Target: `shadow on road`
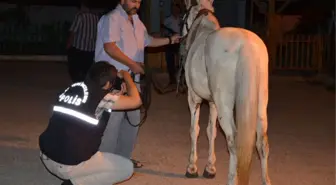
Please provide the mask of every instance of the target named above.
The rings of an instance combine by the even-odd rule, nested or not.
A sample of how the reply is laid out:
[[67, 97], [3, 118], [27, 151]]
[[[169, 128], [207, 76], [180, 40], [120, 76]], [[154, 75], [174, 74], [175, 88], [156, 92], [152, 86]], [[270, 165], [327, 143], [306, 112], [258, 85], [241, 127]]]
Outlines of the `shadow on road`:
[[60, 185], [60, 180], [48, 173], [40, 160], [39, 155], [39, 150], [35, 148], [31, 148], [15, 147], [0, 145], [0, 173], [1, 185], [17, 185], [21, 184], [38, 185]]
[[173, 178], [185, 178], [184, 174], [173, 173], [171, 172], [166, 172], [158, 171], [150, 169], [138, 169], [137, 168], [136, 173], [142, 173], [152, 175], [161, 176]]

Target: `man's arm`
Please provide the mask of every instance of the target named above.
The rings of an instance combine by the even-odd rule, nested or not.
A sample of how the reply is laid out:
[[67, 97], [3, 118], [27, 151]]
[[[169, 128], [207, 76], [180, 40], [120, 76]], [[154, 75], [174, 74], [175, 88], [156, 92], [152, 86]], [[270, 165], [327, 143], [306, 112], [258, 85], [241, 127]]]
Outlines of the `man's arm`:
[[136, 63], [132, 60], [122, 52], [116, 44], [116, 42], [110, 42], [108, 43], [104, 43], [104, 49], [107, 54], [112, 58], [117, 61], [129, 67], [130, 67]]
[[145, 47], [158, 47], [170, 44], [178, 43], [174, 40], [177, 38], [173, 38], [177, 36], [175, 36], [163, 38], [156, 38], [149, 35], [147, 31], [145, 31], [145, 36], [144, 34], [145, 40]]
[[71, 26], [69, 30], [69, 38], [68, 36], [66, 48], [69, 49], [71, 46], [73, 42], [74, 38], [75, 31], [76, 32], [78, 31], [81, 20], [80, 14], [77, 14], [74, 19], [74, 21], [73, 21]]
[[158, 47], [170, 44], [170, 39], [168, 38], [153, 38], [151, 42], [148, 46], [149, 47]]

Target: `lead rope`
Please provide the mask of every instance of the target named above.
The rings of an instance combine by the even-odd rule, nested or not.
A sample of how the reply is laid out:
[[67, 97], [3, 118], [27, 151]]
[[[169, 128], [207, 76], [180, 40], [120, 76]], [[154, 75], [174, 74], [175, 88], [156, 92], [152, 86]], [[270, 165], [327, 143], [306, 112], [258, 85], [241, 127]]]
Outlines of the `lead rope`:
[[[129, 111], [125, 111], [125, 115], [124, 116], [125, 118], [131, 126], [135, 127], [139, 127], [143, 125], [147, 118], [147, 112], [149, 108], [151, 101], [151, 90], [150, 86], [151, 82], [149, 80], [151, 79], [145, 76], [150, 74], [146, 73], [143, 77], [141, 82], [141, 76], [138, 82], [136, 81], [135, 80], [135, 74], [129, 70], [127, 71], [129, 71], [134, 82], [134, 83], [139, 84], [140, 84], [140, 91], [141, 90], [140, 96], [143, 104], [140, 108], [140, 117], [142, 112], [144, 116], [141, 118], [139, 123], [135, 124], [132, 123], [129, 118], [127, 112]], [[141, 87], [145, 87], [143, 88], [141, 88]]]

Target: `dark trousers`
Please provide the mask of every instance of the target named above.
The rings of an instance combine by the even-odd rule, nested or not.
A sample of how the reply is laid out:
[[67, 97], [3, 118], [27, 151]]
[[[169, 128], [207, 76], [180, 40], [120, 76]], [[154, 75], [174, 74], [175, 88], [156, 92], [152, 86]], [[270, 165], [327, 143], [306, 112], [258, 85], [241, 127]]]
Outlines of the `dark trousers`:
[[176, 81], [176, 76], [175, 78], [176, 73], [175, 56], [178, 52], [179, 46], [178, 44], [172, 44], [174, 45], [169, 45], [166, 47], [166, 51], [165, 53], [167, 69], [169, 74], [170, 83], [175, 83]]
[[83, 51], [73, 47], [68, 50], [68, 71], [71, 79], [73, 83], [77, 82], [82, 81], [84, 80], [87, 73], [94, 61], [94, 51]]

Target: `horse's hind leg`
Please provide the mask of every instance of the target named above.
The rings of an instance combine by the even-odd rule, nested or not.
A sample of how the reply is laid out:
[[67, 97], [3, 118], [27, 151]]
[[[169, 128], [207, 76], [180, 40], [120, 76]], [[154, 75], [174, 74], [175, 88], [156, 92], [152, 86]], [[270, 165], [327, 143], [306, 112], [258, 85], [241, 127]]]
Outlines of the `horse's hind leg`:
[[216, 169], [215, 164], [216, 160], [215, 149], [215, 141], [217, 133], [216, 120], [217, 122], [217, 110], [215, 105], [214, 102], [209, 102], [210, 113], [209, 116], [209, 121], [207, 129], [207, 134], [209, 142], [209, 151], [208, 162], [205, 168], [203, 175], [206, 178], [214, 178], [216, 174]]
[[261, 160], [262, 179], [262, 184], [265, 185], [271, 185], [271, 184], [268, 173], [268, 160], [269, 150], [268, 139], [267, 134], [265, 130], [265, 123], [267, 126], [267, 121], [267, 117], [261, 119], [266, 119], [266, 120], [259, 120], [262, 118], [258, 118], [257, 135], [256, 145], [260, 160]]
[[265, 185], [271, 185], [271, 183], [268, 174], [268, 164], [269, 148], [267, 132], [268, 122], [267, 115], [268, 93], [268, 75], [267, 68], [264, 68], [264, 70], [260, 70], [261, 72], [260, 77], [259, 92], [258, 97], [259, 95], [258, 108], [257, 133], [256, 147], [258, 152], [261, 163], [262, 177], [262, 184]]
[[191, 150], [189, 158], [189, 162], [185, 176], [189, 178], [193, 178], [198, 177], [198, 171], [196, 163], [197, 161], [197, 141], [199, 134], [199, 129], [200, 131], [199, 125], [199, 121], [200, 105], [202, 101], [202, 99], [198, 96], [190, 89], [188, 91], [188, 100], [191, 116], [191, 125], [190, 129], [191, 143]]
[[218, 113], [218, 118], [220, 125], [224, 132], [226, 137], [228, 150], [229, 152], [229, 169], [228, 176], [227, 185], [236, 185], [237, 168], [237, 164], [236, 145], [235, 138], [236, 132], [236, 128], [234, 123], [233, 112], [234, 102], [234, 98], [233, 93], [219, 93], [214, 97]]

